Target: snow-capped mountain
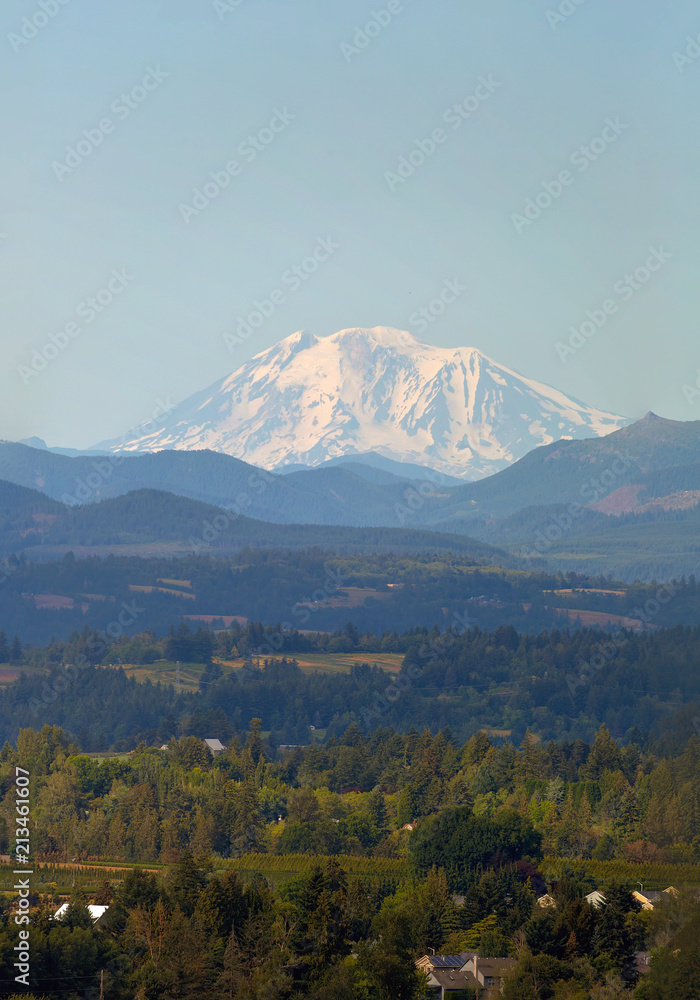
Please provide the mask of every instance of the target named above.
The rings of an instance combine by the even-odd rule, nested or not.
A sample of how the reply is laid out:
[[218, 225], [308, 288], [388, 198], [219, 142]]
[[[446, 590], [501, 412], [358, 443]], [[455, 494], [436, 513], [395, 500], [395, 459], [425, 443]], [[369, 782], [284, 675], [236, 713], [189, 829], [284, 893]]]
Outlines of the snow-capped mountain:
[[338, 456], [373, 452], [395, 460], [421, 464], [464, 479], [477, 479], [501, 470], [537, 446], [565, 438], [585, 438], [605, 435], [630, 422], [625, 418], [590, 407], [545, 384], [523, 376], [471, 348], [446, 349], [423, 344], [408, 333], [392, 328], [346, 329], [323, 338], [299, 331], [246, 362], [238, 370], [174, 407], [164, 425], [148, 433], [101, 443], [97, 449], [135, 451], [212, 449], [271, 470], [294, 462], [315, 466]]

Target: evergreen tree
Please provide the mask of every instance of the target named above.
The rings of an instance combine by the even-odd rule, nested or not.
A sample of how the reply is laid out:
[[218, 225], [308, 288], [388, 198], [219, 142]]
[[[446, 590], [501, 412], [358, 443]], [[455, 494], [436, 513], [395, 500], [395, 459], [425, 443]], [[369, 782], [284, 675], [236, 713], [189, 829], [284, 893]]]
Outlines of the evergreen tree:
[[68, 907], [61, 921], [62, 926], [74, 928], [78, 927], [92, 929], [93, 925], [92, 918], [88, 909], [84, 892], [80, 889], [75, 889], [70, 898]]
[[635, 946], [627, 924], [627, 914], [635, 908], [635, 903], [628, 888], [618, 884], [612, 884], [604, 890], [606, 901], [602, 906], [598, 917], [593, 941], [595, 954], [598, 959], [601, 969], [615, 971], [628, 981], [635, 979]]
[[117, 889], [115, 895], [115, 903], [119, 903], [126, 911], [140, 907], [148, 909], [152, 909], [155, 905], [159, 895], [156, 877], [153, 873], [146, 872], [139, 868], [127, 870], [122, 884]]
[[386, 909], [380, 913], [374, 922], [372, 938], [358, 946], [357, 970], [359, 983], [358, 997], [372, 997], [376, 1000], [414, 1000], [420, 996], [424, 983], [423, 974], [416, 971], [410, 932], [406, 923], [398, 914]]
[[612, 737], [606, 725], [602, 724], [597, 733], [587, 761], [584, 776], [592, 780], [598, 780], [605, 770], [615, 771], [621, 770], [623, 762], [622, 756], [619, 746]]
[[112, 900], [113, 890], [110, 882], [105, 878], [101, 883], [99, 888], [93, 898], [94, 905], [104, 905], [109, 906]]
[[696, 912], [672, 937], [668, 944], [655, 951], [650, 973], [642, 977], [634, 995], [641, 1000], [697, 1000], [700, 995], [700, 949], [697, 944], [700, 939], [700, 914]]
[[464, 748], [462, 758], [462, 766], [466, 768], [477, 767], [483, 762], [492, 746], [491, 742], [488, 737], [483, 731], [479, 731], [467, 741]]
[[247, 778], [252, 778], [260, 761], [264, 760], [265, 750], [264, 742], [260, 734], [262, 726], [262, 720], [259, 718], [253, 718], [250, 723], [250, 734], [243, 748], [242, 759], [245, 774]]
[[388, 815], [384, 795], [381, 788], [375, 788], [368, 797], [367, 804], [367, 810], [370, 818], [379, 834], [383, 836], [388, 828]]
[[228, 941], [233, 930], [242, 928], [249, 916], [249, 903], [243, 888], [235, 872], [229, 871], [223, 879], [212, 878], [198, 897], [196, 908], [196, 914], [210, 933], [224, 941]]
[[12, 641], [10, 657], [12, 663], [20, 663], [23, 659], [23, 651], [21, 641], [19, 635], [15, 634]]
[[536, 915], [525, 927], [525, 936], [527, 944], [534, 955], [545, 954], [557, 958], [565, 958], [567, 942], [569, 935], [567, 931], [552, 913], [547, 912]]
[[206, 885], [206, 874], [190, 850], [185, 850], [171, 872], [169, 880], [169, 893], [173, 900], [188, 918], [194, 913], [198, 901]]
[[413, 820], [416, 807], [412, 791], [410, 787], [405, 787], [400, 793], [398, 797], [397, 808], [397, 823], [400, 828]]

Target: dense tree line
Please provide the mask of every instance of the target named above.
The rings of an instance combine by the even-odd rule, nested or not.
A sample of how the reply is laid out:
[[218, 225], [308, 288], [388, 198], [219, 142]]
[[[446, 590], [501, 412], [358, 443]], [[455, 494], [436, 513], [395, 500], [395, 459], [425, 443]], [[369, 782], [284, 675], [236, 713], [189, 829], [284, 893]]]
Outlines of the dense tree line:
[[[365, 736], [356, 725], [324, 742], [287, 750], [271, 746], [256, 718], [247, 732], [231, 736], [227, 750], [214, 758], [201, 738], [192, 732], [156, 747], [139, 746], [135, 753], [97, 760], [80, 752], [78, 745], [58, 727], [21, 730], [16, 750], [7, 742], [0, 756], [5, 775], [19, 762], [34, 774], [36, 827], [33, 839], [38, 853], [59, 860], [74, 856], [145, 862], [167, 861], [190, 844], [200, 854], [236, 857], [248, 851], [400, 857], [406, 847], [406, 825], [418, 825], [411, 838], [415, 874], [424, 876], [434, 865], [444, 870], [454, 891], [466, 888], [468, 870], [541, 854], [574, 860], [624, 858], [634, 862], [700, 862], [700, 740], [694, 734], [679, 752], [657, 747], [620, 746], [602, 725], [591, 746], [582, 741], [538, 742], [528, 733], [519, 747], [478, 733], [461, 745], [449, 730], [400, 733], [387, 727]], [[10, 845], [10, 802], [0, 808], [6, 824], [5, 849]]]
[[[333, 632], [344, 627], [350, 617], [361, 633], [403, 632], [414, 625], [447, 627], [456, 620], [470, 620], [489, 631], [507, 623], [526, 633], [562, 625], [557, 608], [602, 612], [644, 620], [654, 627], [700, 624], [697, 584], [694, 577], [678, 583], [658, 601], [659, 587], [655, 584], [624, 584], [620, 596], [611, 578], [517, 570], [487, 564], [481, 557], [430, 551], [427, 541], [423, 553], [388, 552], [356, 553], [313, 548], [291, 551], [249, 547], [227, 557], [203, 553], [177, 559], [116, 557], [75, 559], [71, 552], [56, 562], [34, 563], [21, 556], [12, 556], [0, 565], [0, 626], [9, 634], [19, 633], [25, 644], [45, 644], [54, 636], [64, 640], [76, 629], [106, 630], [115, 624], [125, 604], [134, 608], [133, 620], [121, 628], [128, 637], [148, 629], [161, 637], [186, 614], [235, 615], [270, 625], [278, 622], [298, 628]], [[379, 591], [350, 607], [333, 600], [350, 587]], [[71, 599], [74, 605], [58, 610], [35, 606], [35, 596], [49, 594]], [[162, 584], [173, 576], [186, 584]]]
[[[86, 750], [132, 749], [143, 740], [149, 744], [185, 733], [222, 738], [242, 729], [250, 717], [260, 717], [275, 743], [307, 743], [312, 727], [338, 735], [353, 721], [366, 732], [387, 724], [404, 731], [414, 726], [451, 727], [461, 740], [486, 727], [504, 732], [517, 745], [528, 728], [541, 739], [589, 739], [603, 722], [617, 738], [642, 742], [646, 735], [678, 732], [682, 738], [698, 727], [700, 712], [700, 628], [679, 627], [646, 633], [623, 632], [612, 639], [593, 629], [522, 634], [504, 625], [491, 632], [472, 627], [446, 630], [412, 627], [404, 633], [364, 634], [351, 623], [329, 635], [308, 635], [294, 629], [252, 623], [217, 633], [183, 624], [160, 640], [152, 632], [108, 642], [85, 628], [65, 642], [54, 641], [45, 649], [24, 650], [23, 661], [36, 667], [0, 690], [0, 739], [15, 739], [19, 728], [49, 722], [74, 733]], [[176, 686], [137, 682], [119, 670], [104, 670], [105, 665], [152, 662], [163, 657], [204, 665], [199, 693], [178, 691]], [[357, 658], [348, 673], [311, 673], [300, 668], [295, 656], [306, 652], [349, 652]], [[403, 655], [400, 673], [394, 676], [373, 663], [373, 653], [392, 651]], [[237, 659], [244, 667], [222, 669], [219, 660]]]
[[[259, 880], [244, 885], [233, 872], [212, 873], [210, 864], [186, 851], [161, 877], [136, 869], [118, 886], [105, 885], [99, 897], [111, 906], [100, 926], [92, 926], [81, 891], [73, 892], [67, 916], [57, 925], [45, 901], [39, 901], [31, 931], [32, 993], [22, 996], [76, 999], [99, 996], [101, 978], [105, 1000], [199, 998], [225, 998], [249, 1000], [306, 997], [312, 1000], [415, 1000], [426, 995], [424, 981], [413, 964], [419, 955], [472, 950], [483, 956], [498, 956], [510, 949], [518, 961], [503, 985], [507, 1000], [538, 997], [568, 1000], [669, 1000], [697, 995], [699, 910], [697, 900], [680, 896], [645, 920], [625, 886], [606, 885], [606, 905], [596, 910], [582, 899], [588, 886], [567, 875], [551, 888], [556, 907], [544, 913], [535, 906], [530, 878], [522, 881], [517, 872], [484, 873], [458, 906], [439, 869], [387, 896], [347, 873], [333, 859], [319, 863], [310, 873], [275, 891]], [[12, 995], [11, 950], [17, 934], [8, 926], [6, 910], [0, 918], [0, 995]], [[657, 945], [651, 973], [638, 979], [633, 955], [640, 944]]]
[[[672, 894], [652, 912], [641, 912], [627, 885], [617, 882], [600, 885], [606, 901], [597, 909], [583, 899], [596, 886], [584, 870], [565, 865], [549, 882], [541, 869], [543, 852], [571, 859], [599, 856], [700, 858], [700, 740], [695, 736], [675, 747], [620, 747], [602, 726], [593, 742], [538, 742], [528, 734], [519, 748], [478, 733], [462, 744], [448, 731], [401, 734], [385, 728], [366, 737], [356, 725], [318, 745], [277, 753], [264, 738], [258, 719], [217, 758], [194, 735], [171, 740], [166, 751], [141, 745], [133, 755], [97, 760], [87, 755], [58, 727], [21, 731], [16, 747], [6, 744], [0, 755], [0, 780], [6, 793], [19, 760], [32, 776], [31, 819], [36, 857], [167, 862], [159, 876], [136, 868], [119, 884], [106, 883], [88, 899], [78, 884], [63, 922], [50, 919], [58, 901], [50, 892], [32, 897], [32, 990], [52, 998], [98, 996], [101, 971], [106, 1000], [202, 997], [333, 1000], [424, 997], [424, 982], [413, 964], [421, 954], [474, 951], [483, 956], [513, 956], [517, 960], [503, 987], [509, 1000], [663, 1000], [694, 996], [700, 983], [697, 954], [700, 907], [696, 892]], [[278, 853], [297, 849], [299, 831], [309, 831], [311, 852], [408, 858], [408, 875], [398, 886], [349, 872], [335, 858], [321, 857], [298, 876], [277, 884], [258, 877], [243, 882], [226, 859], [251, 851]], [[0, 904], [0, 996], [13, 994], [14, 902], [10, 894]], [[652, 972], [639, 980], [634, 955], [641, 949], [653, 948]], [[666, 812], [685, 795], [683, 827], [665, 829]], [[86, 901], [111, 904], [104, 920], [94, 926], [85, 908]], [[10, 847], [10, 796], [3, 796], [4, 848]], [[543, 910], [535, 900], [547, 890], [554, 904]]]

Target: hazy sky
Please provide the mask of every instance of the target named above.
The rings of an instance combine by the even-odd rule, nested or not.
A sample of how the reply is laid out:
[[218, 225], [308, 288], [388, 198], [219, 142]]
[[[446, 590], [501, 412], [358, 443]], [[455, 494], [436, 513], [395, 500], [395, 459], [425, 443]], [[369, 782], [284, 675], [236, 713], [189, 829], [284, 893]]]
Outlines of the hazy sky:
[[[0, 295], [3, 309], [3, 363], [0, 369], [0, 438], [44, 437], [49, 443], [85, 447], [148, 419], [161, 400], [180, 401], [299, 328], [321, 336], [349, 326], [395, 325], [440, 346], [474, 346], [501, 362], [607, 410], [638, 417], [649, 409], [680, 420], [700, 419], [700, 396], [682, 388], [699, 384], [700, 239], [700, 8], [689, 0], [577, 0], [377, 0], [115, 0], [6, 0], [0, 11], [3, 110]], [[250, 336], [228, 346], [223, 337], [257, 306], [270, 313]], [[465, 291], [431, 323], [417, 317], [455, 279]], [[293, 275], [321, 239], [333, 248], [312, 274]]]

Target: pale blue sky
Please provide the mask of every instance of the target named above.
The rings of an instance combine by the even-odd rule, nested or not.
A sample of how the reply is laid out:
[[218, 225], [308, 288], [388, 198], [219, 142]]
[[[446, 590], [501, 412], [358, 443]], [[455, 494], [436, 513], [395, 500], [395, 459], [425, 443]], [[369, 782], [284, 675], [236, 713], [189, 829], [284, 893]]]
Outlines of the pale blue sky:
[[[3, 309], [3, 364], [0, 370], [0, 438], [40, 435], [53, 445], [88, 446], [147, 419], [160, 400], [179, 401], [236, 368], [249, 357], [302, 327], [320, 336], [351, 325], [404, 327], [437, 346], [475, 346], [499, 361], [602, 408], [637, 417], [649, 409], [680, 420], [700, 419], [700, 394], [688, 402], [682, 388], [699, 378], [699, 139], [700, 56], [679, 67], [673, 60], [700, 32], [697, 3], [587, 0], [555, 26], [546, 18], [559, 4], [542, 0], [405, 0], [361, 51], [340, 48], [388, 2], [293, 0], [222, 0], [219, 13], [209, 0], [71, 0], [44, 18], [38, 0], [7, 0], [0, 11], [3, 110], [0, 297]], [[276, 287], [285, 297], [255, 334], [229, 351], [222, 336]], [[610, 298], [617, 307], [601, 329], [563, 360], [555, 347]], [[566, 168], [573, 179], [530, 226], [516, 225], [512, 217]], [[467, 290], [424, 332], [410, 318], [455, 277]], [[196, 217], [180, 208], [231, 159], [239, 164], [228, 186]], [[311, 253], [321, 237], [339, 246], [297, 290], [281, 276]], [[438, 127], [443, 140], [403, 183], [385, 176]], [[56, 164], [105, 117], [111, 119], [99, 145], [70, 174]], [[617, 283], [646, 263], [652, 246], [672, 255], [643, 286], [626, 293]], [[620, 133], [584, 172], [570, 156], [602, 134], [610, 118]], [[110, 282], [120, 289], [100, 316], [78, 306]], [[470, 116], [456, 129], [451, 107], [477, 93]], [[56, 355], [37, 376], [27, 374], [34, 350]], [[255, 159], [244, 142], [267, 127], [277, 110], [276, 134], [263, 132]], [[41, 27], [25, 45], [12, 38], [32, 16]], [[136, 90], [129, 110], [119, 96], [139, 87], [148, 72], [149, 90]], [[60, 333], [72, 321], [73, 339]]]

